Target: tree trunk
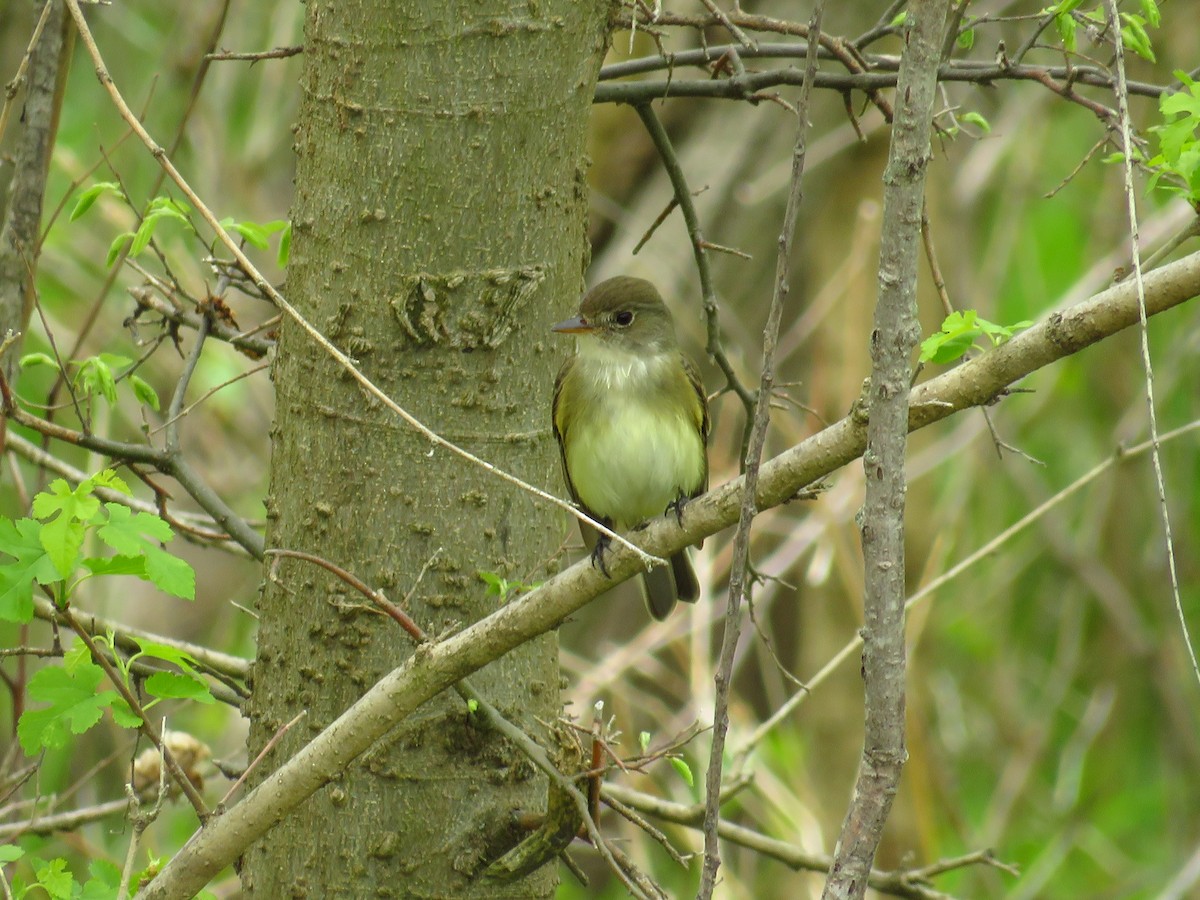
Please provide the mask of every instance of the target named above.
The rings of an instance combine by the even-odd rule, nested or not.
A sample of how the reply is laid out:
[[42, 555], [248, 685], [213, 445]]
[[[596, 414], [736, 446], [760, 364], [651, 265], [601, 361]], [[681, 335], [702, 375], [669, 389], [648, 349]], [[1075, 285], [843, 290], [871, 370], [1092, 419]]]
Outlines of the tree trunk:
[[[607, 38], [607, 6], [553, 1], [519, 6], [498, 2], [310, 2], [308, 7], [292, 257], [286, 287], [297, 308], [399, 404], [447, 439], [527, 481], [558, 491], [557, 455], [548, 427], [551, 384], [562, 348], [547, 341], [546, 326], [575, 304], [586, 262], [584, 138], [591, 97]], [[308, 551], [339, 564], [404, 607], [431, 636], [439, 636], [496, 608], [479, 572], [530, 582], [552, 570], [564, 530], [562, 514], [424, 439], [365, 395], [298, 329], [284, 324], [274, 378], [277, 394], [267, 546]], [[544, 809], [546, 784], [517, 750], [473, 724], [461, 699], [448, 692], [396, 730], [246, 855], [242, 876], [251, 896], [551, 896], [557, 879], [553, 865], [507, 887], [473, 881], [484, 864], [515, 842], [513, 811]], [[310, 564], [281, 559], [264, 589], [252, 705], [251, 758], [299, 711], [307, 713], [266, 760], [260, 777], [329, 723], [370, 685], [414, 651], [409, 638], [342, 582]], [[556, 640], [548, 635], [479, 672], [474, 685], [501, 710], [539, 738], [560, 711]]]

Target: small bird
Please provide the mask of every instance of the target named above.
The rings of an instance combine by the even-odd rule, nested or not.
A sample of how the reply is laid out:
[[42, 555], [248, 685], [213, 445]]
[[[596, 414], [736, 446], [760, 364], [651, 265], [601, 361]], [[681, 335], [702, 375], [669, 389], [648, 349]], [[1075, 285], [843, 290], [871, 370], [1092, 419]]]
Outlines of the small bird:
[[[683, 504], [707, 490], [708, 468], [706, 449], [709, 421], [705, 392], [696, 365], [679, 349], [672, 317], [656, 288], [648, 280], [619, 276], [600, 283], [583, 297], [577, 316], [552, 326], [553, 332], [577, 335], [576, 353], [563, 364], [555, 383], [552, 411], [554, 432], [560, 449], [565, 480], [571, 496], [588, 515], [611, 528], [629, 530], [671, 510], [682, 519]], [[694, 603], [701, 589], [685, 550], [672, 555], [669, 568], [655, 568], [642, 575], [643, 593], [651, 616], [661, 621], [671, 612], [677, 599]], [[605, 571], [603, 553], [609, 541], [597, 538], [592, 559]]]

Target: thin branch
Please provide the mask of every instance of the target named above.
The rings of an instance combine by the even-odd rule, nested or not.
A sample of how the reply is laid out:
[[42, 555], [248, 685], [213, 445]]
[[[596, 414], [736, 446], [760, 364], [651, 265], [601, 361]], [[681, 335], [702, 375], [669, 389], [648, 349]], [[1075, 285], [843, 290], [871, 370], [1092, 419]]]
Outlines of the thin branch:
[[0, 824], [0, 840], [9, 841], [28, 835], [47, 835], [57, 832], [66, 832], [78, 830], [81, 826], [119, 814], [124, 814], [129, 804], [128, 799], [118, 799], [103, 802], [90, 806], [48, 815], [40, 815], [28, 821]]
[[[678, 79], [599, 83], [592, 102], [637, 104], [659, 99], [684, 97], [740, 100], [771, 87], [803, 84], [803, 71], [792, 66], [720, 79]], [[1112, 90], [1116, 79], [1097, 66], [1068, 67], [1021, 64], [1000, 64], [970, 60], [951, 60], [940, 68], [938, 78], [943, 83], [968, 83], [987, 86], [1006, 81], [1031, 81], [1039, 83], [1066, 99], [1082, 104], [1105, 120], [1112, 118], [1113, 111], [1075, 93], [1069, 85], [1076, 84]], [[870, 68], [846, 73], [822, 72], [814, 80], [814, 87], [838, 92], [861, 91], [869, 95], [898, 86], [897, 60], [892, 57], [869, 57]], [[1167, 91], [1167, 86], [1141, 82], [1128, 82], [1129, 94], [1157, 98]]]
[[[117, 647], [130, 652], [140, 652], [142, 642], [157, 643], [187, 653], [202, 671], [229, 679], [245, 680], [250, 674], [250, 660], [212, 650], [206, 647], [130, 626], [117, 620], [83, 611], [74, 607], [75, 625], [82, 628], [90, 635], [104, 635], [112, 633]], [[36, 616], [44, 621], [68, 624], [61, 611], [48, 599], [34, 596], [34, 611]], [[243, 697], [249, 693], [242, 687]]]
[[692, 246], [699, 277], [707, 332], [706, 351], [724, 374], [729, 389], [739, 397], [747, 413], [747, 435], [756, 397], [741, 382], [725, 352], [721, 339], [718, 307], [706, 250], [706, 246], [691, 192], [668, 135], [649, 103], [640, 103], [635, 108], [657, 150], [673, 187], [674, 197], [681, 210]]
[[1132, 140], [1124, 60], [1123, 39], [1115, 0], [1104, 0], [1109, 27], [1115, 44], [1117, 81], [1116, 93], [1123, 160], [1124, 187], [1130, 232], [1132, 264], [1138, 302], [1140, 350], [1145, 377], [1145, 391], [1151, 447], [1151, 456], [1163, 533], [1171, 593], [1183, 640], [1196, 679], [1200, 684], [1200, 665], [1183, 607], [1174, 550], [1171, 521], [1162, 466], [1149, 342], [1144, 278], [1141, 257], [1136, 195], [1133, 179], [1133, 160], [1135, 155]]
[[[812, 85], [818, 66], [816, 42], [810, 42], [803, 88], [796, 105], [796, 141], [793, 152], [790, 186], [779, 236], [774, 290], [764, 331], [762, 368], [749, 443], [744, 459], [745, 483], [734, 540], [730, 580], [720, 655], [715, 675], [715, 694], [712, 740], [706, 778], [706, 807], [704, 827], [704, 863], [698, 897], [705, 900], [712, 897], [720, 862], [719, 835], [722, 768], [729, 721], [728, 701], [734, 658], [740, 634], [740, 613], [748, 576], [751, 526], [757, 513], [756, 490], [770, 416], [770, 401], [775, 385], [775, 355], [783, 307], [790, 292], [791, 247], [802, 196], [802, 179], [807, 148], [808, 111]], [[809, 25], [809, 33], [819, 33], [825, 0], [818, 0]]]
[[[997, 866], [1011, 872], [1011, 868], [997, 863], [988, 851], [981, 851], [916, 869], [891, 871], [872, 869], [867, 877], [868, 886], [883, 894], [915, 900], [944, 900], [945, 895], [924, 883], [932, 876], [969, 865], [982, 864]], [[729, 843], [750, 849], [763, 856], [779, 861], [793, 870], [819, 872], [828, 871], [833, 859], [828, 854], [808, 852], [802, 849], [794, 842], [771, 838], [751, 828], [723, 820], [720, 824], [720, 837]], [[674, 824], [695, 829], [703, 828], [704, 808], [674, 802], [617, 785], [606, 785], [603, 791], [605, 801], [615, 806], [616, 801], [649, 816]]]
[[255, 62], [266, 59], [276, 59], [292, 57], [303, 53], [303, 46], [278, 47], [269, 51], [243, 52], [219, 51], [206, 54], [205, 59], [212, 61], [246, 61]]

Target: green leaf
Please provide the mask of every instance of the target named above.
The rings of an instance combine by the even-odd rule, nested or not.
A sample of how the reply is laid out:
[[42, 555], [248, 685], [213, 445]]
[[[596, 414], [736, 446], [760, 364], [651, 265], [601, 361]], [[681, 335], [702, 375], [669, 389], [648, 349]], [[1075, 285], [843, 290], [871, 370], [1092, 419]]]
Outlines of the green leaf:
[[193, 568], [184, 561], [166, 552], [157, 544], [170, 542], [174, 536], [169, 525], [158, 517], [142, 512], [134, 514], [130, 509], [115, 503], [106, 503], [105, 508], [108, 513], [108, 522], [98, 529], [98, 537], [119, 554], [127, 556], [141, 555], [146, 559], [145, 577], [165, 592], [184, 599], [195, 599], [195, 577]]
[[1155, 62], [1156, 58], [1151, 46], [1151, 41], [1144, 27], [1145, 19], [1135, 14], [1121, 13], [1120, 18], [1125, 24], [1121, 32], [1125, 45], [1148, 61]]
[[84, 558], [80, 564], [94, 575], [116, 575], [135, 576], [147, 581], [145, 557], [138, 555], [117, 555], [110, 557], [94, 557]]
[[82, 363], [72, 383], [90, 397], [98, 394], [104, 397], [110, 405], [116, 404], [116, 382], [110, 364], [103, 358], [105, 354], [99, 356], [91, 357]]
[[134, 238], [133, 232], [124, 232], [116, 236], [111, 243], [106, 255], [106, 267], [111, 267], [120, 255], [126, 244]]
[[155, 411], [160, 411], [160, 400], [156, 391], [145, 381], [137, 375], [129, 375], [129, 382], [135, 397], [141, 405], [148, 406]]
[[59, 366], [56, 360], [47, 354], [39, 352], [34, 352], [22, 356], [19, 363], [21, 369], [31, 368], [37, 366], [48, 366], [59, 372]]
[[1140, 0], [1140, 5], [1142, 13], [1149, 25], [1156, 28], [1161, 25], [1161, 14], [1156, 0]]
[[98, 487], [104, 487], [124, 494], [128, 496], [132, 496], [132, 491], [126, 482], [121, 478], [111, 469], [105, 469], [91, 476], [85, 483]]
[[131, 709], [123, 698], [117, 696], [112, 700], [111, 707], [114, 721], [118, 726], [129, 729], [139, 728], [142, 723], [142, 718]]
[[640, 748], [643, 754], [647, 753], [652, 737], [650, 732], [646, 731], [643, 731], [639, 733], [638, 739]]
[[10, 863], [22, 858], [26, 854], [23, 849], [15, 845], [9, 844], [5, 845], [0, 845], [0, 863]]
[[18, 737], [22, 747], [29, 756], [44, 749], [66, 746], [70, 734], [82, 734], [98, 723], [105, 709], [120, 697], [114, 690], [96, 691], [104, 674], [102, 669], [88, 660], [75, 665], [72, 670], [67, 666], [52, 666], [39, 670], [28, 682], [28, 695], [32, 700], [52, 704], [44, 709], [29, 709], [22, 715], [18, 724]]
[[689, 765], [682, 759], [671, 755], [668, 760], [674, 769], [689, 787], [694, 786], [694, 777]]
[[959, 48], [968, 50], [973, 47], [975, 39], [975, 28], [969, 28], [959, 33], [956, 39], [956, 43]]
[[269, 246], [268, 234], [262, 226], [252, 222], [232, 223], [228, 229], [242, 236], [249, 243], [259, 249], [266, 250]]
[[99, 859], [92, 859], [88, 865], [88, 870], [91, 877], [83, 886], [82, 892], [78, 896], [77, 900], [110, 900], [118, 894], [122, 875], [121, 869], [109, 860]]
[[195, 671], [194, 667], [196, 660], [190, 653], [181, 649], [144, 639], [135, 639], [140, 649], [139, 654], [171, 663], [190, 673]]
[[204, 703], [214, 703], [215, 701], [203, 679], [197, 675], [169, 672], [157, 672], [145, 680], [145, 688], [150, 695], [162, 699], [189, 699]]
[[1077, 24], [1072, 16], [1066, 13], [1059, 13], [1055, 15], [1054, 22], [1060, 40], [1065, 50], [1069, 52], [1074, 52], [1077, 46], [1076, 37], [1076, 32]]
[[980, 129], [985, 134], [990, 133], [991, 129], [990, 124], [984, 116], [977, 112], [970, 111], [963, 114], [959, 117], [962, 122], [974, 125]]
[[0, 566], [0, 620], [25, 623], [32, 620], [34, 609], [32, 594], [34, 584], [49, 584], [60, 579], [59, 572], [42, 543], [41, 536], [42, 525], [32, 519], [22, 518], [15, 522], [0, 518], [0, 552], [14, 558], [14, 562]]
[[42, 525], [39, 535], [40, 541], [61, 577], [65, 579], [73, 573], [77, 565], [84, 538], [84, 523], [90, 522], [99, 510], [99, 501], [91, 493], [91, 485], [86, 481], [72, 491], [64, 480], [56, 479], [49, 487], [48, 491], [35, 495], [33, 503], [33, 511], [36, 517], [43, 520], [56, 516]]
[[74, 876], [67, 868], [67, 861], [62, 858], [54, 858], [35, 868], [35, 875], [38, 883], [46, 892], [52, 900], [70, 900], [76, 888]]
[[292, 237], [292, 226], [290, 222], [287, 222], [282, 232], [277, 257], [277, 263], [282, 269], [287, 266], [290, 259], [290, 249]]
[[75, 221], [87, 212], [99, 197], [107, 193], [123, 196], [120, 186], [115, 182], [100, 182], [93, 185], [82, 193], [70, 215], [69, 221]]
[[902, 11], [893, 18], [890, 23], [890, 27], [899, 27], [906, 23], [908, 18], [908, 11]]
[[191, 208], [168, 197], [157, 197], [150, 202], [147, 211], [134, 236], [129, 255], [135, 257], [145, 250], [154, 236], [160, 221], [165, 220], [178, 221], [190, 228], [190, 223], [186, 214]]

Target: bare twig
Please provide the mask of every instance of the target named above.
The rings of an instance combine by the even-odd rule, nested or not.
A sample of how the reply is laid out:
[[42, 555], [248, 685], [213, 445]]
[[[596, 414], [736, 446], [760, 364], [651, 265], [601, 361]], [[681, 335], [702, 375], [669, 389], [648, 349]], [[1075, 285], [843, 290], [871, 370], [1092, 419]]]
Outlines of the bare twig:
[[1115, 47], [1117, 81], [1116, 94], [1123, 159], [1124, 187], [1130, 231], [1132, 265], [1138, 302], [1140, 349], [1145, 377], [1145, 388], [1152, 461], [1172, 597], [1186, 651], [1196, 678], [1200, 683], [1200, 666], [1182, 603], [1172, 535], [1171, 521], [1162, 466], [1148, 332], [1145, 290], [1141, 257], [1136, 195], [1133, 179], [1133, 165], [1134, 153], [1128, 104], [1128, 90], [1126, 84], [1122, 33], [1115, 0], [1103, 0]]
[[661, 158], [664, 167], [672, 184], [676, 201], [680, 206], [691, 243], [698, 272], [707, 329], [706, 351], [725, 376], [728, 388], [739, 397], [747, 413], [747, 436], [755, 399], [754, 395], [742, 384], [724, 350], [721, 338], [718, 307], [706, 250], [706, 244], [687, 182], [669, 137], [649, 103], [634, 105]]
[[[744, 458], [745, 484], [734, 541], [729, 590], [719, 662], [716, 670], [712, 741], [706, 777], [705, 850], [701, 884], [697, 896], [705, 900], [712, 896], [720, 863], [719, 835], [722, 768], [728, 723], [728, 698], [735, 652], [740, 634], [740, 606], [745, 593], [751, 527], [758, 510], [756, 495], [760, 466], [770, 418], [770, 403], [775, 381], [774, 359], [783, 307], [790, 291], [791, 246], [802, 195], [802, 179], [806, 154], [809, 99], [818, 63], [815, 42], [810, 42], [803, 89], [796, 105], [796, 141], [792, 158], [791, 182], [779, 236], [774, 290], [764, 332], [762, 371], [748, 447]], [[816, 3], [808, 33], [819, 33], [824, 1]]]

